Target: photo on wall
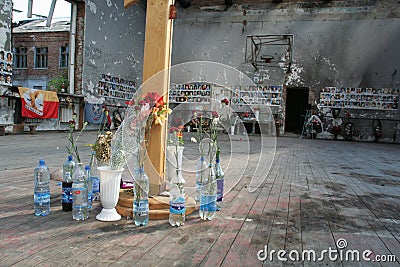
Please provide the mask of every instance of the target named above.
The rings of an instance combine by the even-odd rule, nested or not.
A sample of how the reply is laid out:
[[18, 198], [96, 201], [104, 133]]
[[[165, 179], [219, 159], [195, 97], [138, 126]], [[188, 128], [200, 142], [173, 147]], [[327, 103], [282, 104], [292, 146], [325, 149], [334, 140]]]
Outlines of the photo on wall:
[[13, 54], [9, 51], [0, 51], [0, 85], [7, 86], [12, 86], [12, 78], [13, 60]]

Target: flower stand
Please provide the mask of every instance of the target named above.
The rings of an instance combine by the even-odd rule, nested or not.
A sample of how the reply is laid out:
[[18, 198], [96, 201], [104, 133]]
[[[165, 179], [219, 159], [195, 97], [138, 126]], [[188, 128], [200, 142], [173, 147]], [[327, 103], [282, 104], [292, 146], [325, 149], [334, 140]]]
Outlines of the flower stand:
[[[163, 220], [169, 218], [169, 211], [170, 203], [169, 196], [150, 196], [148, 200], [149, 200], [149, 220]], [[134, 196], [132, 190], [128, 189], [121, 189], [119, 198], [118, 203], [116, 207], [117, 212], [124, 217], [129, 218], [133, 218], [133, 198]], [[189, 215], [199, 209], [199, 205], [196, 205], [196, 201], [191, 197], [186, 197], [186, 211], [185, 215]]]

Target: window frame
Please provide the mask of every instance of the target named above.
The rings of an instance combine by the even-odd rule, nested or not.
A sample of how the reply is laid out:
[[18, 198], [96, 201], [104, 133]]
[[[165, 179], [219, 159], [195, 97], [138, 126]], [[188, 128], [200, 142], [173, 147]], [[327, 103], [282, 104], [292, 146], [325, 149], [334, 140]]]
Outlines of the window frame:
[[[27, 69], [28, 65], [28, 48], [23, 46], [19, 46], [21, 47], [15, 47], [14, 50], [13, 69]], [[20, 50], [24, 50], [24, 53], [20, 53], [23, 52]], [[22, 63], [23, 64], [20, 64], [18, 63]]]
[[[49, 51], [48, 47], [35, 47], [34, 54], [34, 69], [48, 69], [48, 51]], [[44, 67], [42, 62], [40, 65], [40, 67], [38, 61], [39, 57], [43, 57], [40, 60], [45, 62], [45, 66]], [[41, 49], [46, 49], [46, 52], [44, 53], [42, 53]], [[39, 51], [40, 53], [37, 52]]]
[[[70, 51], [68, 42], [65, 46], [61, 46], [59, 52], [60, 50], [59, 57], [59, 68], [62, 69], [67, 69], [69, 65], [69, 54], [70, 56], [69, 49]], [[61, 64], [64, 62], [65, 62], [65, 65]]]

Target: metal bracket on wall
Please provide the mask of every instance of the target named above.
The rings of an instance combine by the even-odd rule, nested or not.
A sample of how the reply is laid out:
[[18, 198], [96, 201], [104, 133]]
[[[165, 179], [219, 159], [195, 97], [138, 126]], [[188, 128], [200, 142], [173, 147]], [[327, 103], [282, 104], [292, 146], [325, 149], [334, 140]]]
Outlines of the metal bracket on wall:
[[281, 35], [256, 35], [246, 36], [245, 62], [251, 63], [256, 70], [263, 66], [266, 67], [278, 67], [284, 69], [288, 73], [290, 72], [290, 68], [292, 63], [292, 58], [293, 36], [292, 34], [285, 34]]

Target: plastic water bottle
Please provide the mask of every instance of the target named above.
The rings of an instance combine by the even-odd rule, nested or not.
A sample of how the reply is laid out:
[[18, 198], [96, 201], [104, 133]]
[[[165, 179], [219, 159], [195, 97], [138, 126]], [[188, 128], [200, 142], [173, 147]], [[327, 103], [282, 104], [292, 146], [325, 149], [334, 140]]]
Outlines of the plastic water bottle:
[[171, 179], [170, 192], [170, 206], [169, 223], [173, 226], [180, 226], [184, 225], [185, 219], [186, 208], [185, 201], [185, 192], [184, 185], [185, 181], [182, 176], [180, 169], [176, 169], [176, 175]]
[[149, 179], [145, 172], [143, 166], [139, 169], [134, 170], [134, 199], [133, 204], [134, 222], [136, 226], [144, 226], [148, 224], [149, 216], [149, 205], [148, 201], [149, 183]]
[[48, 168], [45, 163], [45, 160], [41, 159], [39, 162], [39, 164], [34, 170], [34, 211], [36, 216], [47, 216], [50, 212], [50, 173]]
[[224, 173], [220, 163], [220, 151], [218, 148], [216, 155], [215, 173], [216, 177], [217, 189], [217, 201], [216, 199], [217, 210], [221, 210], [223, 206], [224, 186]]
[[200, 200], [201, 188], [203, 184], [207, 177], [207, 170], [208, 165], [204, 156], [201, 156], [199, 162], [197, 163], [196, 170], [196, 190], [195, 199], [198, 203]]
[[72, 205], [73, 201], [72, 192], [72, 181], [73, 183], [72, 177], [74, 172], [75, 166], [72, 155], [68, 155], [68, 159], [63, 165], [63, 172], [62, 193], [62, 210], [65, 211], [72, 211]]
[[92, 199], [93, 181], [91, 177], [91, 170], [90, 166], [86, 166], [85, 169], [85, 175], [87, 179], [87, 185], [88, 205], [88, 210], [91, 210], [92, 208]]
[[90, 166], [92, 183], [93, 187], [92, 188], [92, 201], [97, 200], [99, 200], [100, 196], [100, 181], [98, 169], [98, 164], [95, 151], [92, 151], [92, 152], [89, 165]]
[[73, 209], [72, 213], [74, 220], [86, 220], [88, 217], [88, 204], [87, 183], [87, 179], [83, 167], [82, 163], [78, 163], [78, 164], [73, 176], [73, 182], [72, 186], [73, 196]]
[[214, 217], [217, 209], [216, 205], [217, 193], [217, 189], [215, 173], [214, 169], [213, 164], [209, 164], [208, 172], [208, 176], [206, 180], [203, 184], [201, 191], [200, 204], [199, 215], [200, 213], [200, 218], [204, 220], [212, 220]]

